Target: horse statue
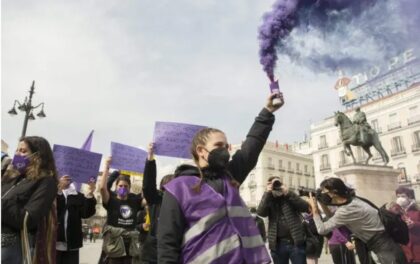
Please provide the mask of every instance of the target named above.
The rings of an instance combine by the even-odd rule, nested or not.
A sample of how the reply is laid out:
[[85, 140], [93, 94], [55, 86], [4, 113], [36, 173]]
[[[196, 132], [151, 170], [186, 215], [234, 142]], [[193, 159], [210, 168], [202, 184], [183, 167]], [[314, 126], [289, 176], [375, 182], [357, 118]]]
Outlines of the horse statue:
[[[343, 112], [337, 111], [339, 112], [335, 112], [335, 126], [339, 126], [340, 130], [340, 137], [343, 144], [345, 154], [352, 157], [354, 164], [356, 161], [351, 148], [351, 145], [356, 146], [361, 146], [368, 155], [368, 157], [364, 164], [367, 164], [372, 157], [372, 155], [370, 151], [370, 147], [374, 145], [375, 149], [380, 153], [385, 166], [389, 162], [389, 158], [382, 146], [377, 133], [375, 130], [369, 127], [365, 127], [364, 129], [360, 129], [360, 125], [354, 124]], [[366, 133], [362, 135], [362, 133]]]

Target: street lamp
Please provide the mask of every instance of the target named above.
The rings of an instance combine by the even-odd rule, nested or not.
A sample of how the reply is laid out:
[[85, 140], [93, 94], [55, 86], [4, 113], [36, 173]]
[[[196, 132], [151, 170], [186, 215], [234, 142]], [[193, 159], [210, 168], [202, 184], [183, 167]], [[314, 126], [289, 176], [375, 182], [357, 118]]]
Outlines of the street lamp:
[[38, 108], [41, 107], [41, 111], [36, 115], [40, 118], [42, 118], [46, 117], [44, 110], [44, 103], [41, 103], [35, 106], [32, 105], [32, 99], [34, 92], [34, 87], [35, 81], [33, 81], [32, 85], [29, 92], [29, 101], [27, 96], [25, 99], [23, 103], [21, 103], [15, 99], [14, 104], [12, 109], [8, 111], [9, 114], [13, 116], [19, 114], [16, 110], [16, 106], [17, 104], [17, 109], [25, 113], [24, 121], [23, 125], [22, 134], [21, 136], [24, 137], [26, 134], [27, 127], [29, 119], [30, 120], [34, 120], [36, 119], [33, 113], [33, 110]]

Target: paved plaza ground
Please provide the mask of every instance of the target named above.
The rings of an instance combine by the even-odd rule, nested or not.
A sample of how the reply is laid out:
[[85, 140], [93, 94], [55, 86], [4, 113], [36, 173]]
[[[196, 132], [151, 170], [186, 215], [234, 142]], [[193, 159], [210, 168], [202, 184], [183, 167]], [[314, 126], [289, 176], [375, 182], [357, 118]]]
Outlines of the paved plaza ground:
[[[94, 243], [88, 242], [84, 242], [84, 246], [80, 251], [80, 264], [97, 264], [99, 259], [100, 253], [101, 252], [102, 240], [96, 240], [96, 242]], [[327, 256], [324, 251], [323, 254], [318, 262], [318, 264], [332, 264], [331, 255], [327, 254]]]

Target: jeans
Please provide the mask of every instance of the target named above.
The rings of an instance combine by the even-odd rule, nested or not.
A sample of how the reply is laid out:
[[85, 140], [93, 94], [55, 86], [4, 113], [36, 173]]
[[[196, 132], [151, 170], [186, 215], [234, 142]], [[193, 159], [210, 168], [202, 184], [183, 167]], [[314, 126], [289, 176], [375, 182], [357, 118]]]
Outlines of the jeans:
[[287, 241], [280, 240], [277, 244], [276, 249], [275, 251], [271, 249], [271, 254], [274, 264], [288, 264], [290, 258], [291, 263], [294, 264], [306, 264], [306, 260], [305, 247], [304, 245], [296, 246]]
[[22, 252], [20, 238], [17, 243], [13, 245], [1, 248], [1, 263], [14, 264], [21, 264], [22, 262]]

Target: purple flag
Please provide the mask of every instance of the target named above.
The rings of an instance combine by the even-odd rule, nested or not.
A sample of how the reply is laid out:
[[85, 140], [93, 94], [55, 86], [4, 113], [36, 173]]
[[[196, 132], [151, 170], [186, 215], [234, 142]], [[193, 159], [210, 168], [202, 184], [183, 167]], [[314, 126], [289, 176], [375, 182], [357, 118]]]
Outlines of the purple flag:
[[92, 142], [93, 136], [93, 134], [94, 130], [92, 130], [87, 138], [81, 148], [83, 150], [90, 151], [91, 149]]
[[154, 153], [158, 155], [190, 159], [191, 157], [190, 149], [193, 138], [196, 133], [206, 127], [197, 125], [186, 124], [170, 122], [155, 122], [154, 139]]
[[92, 152], [71, 147], [59, 145], [54, 145], [53, 150], [54, 157], [57, 170], [59, 177], [66, 175], [70, 176], [74, 182], [81, 183], [87, 183], [91, 177], [96, 177], [98, 174], [102, 156], [102, 154]]
[[143, 173], [144, 171], [144, 167], [147, 156], [147, 152], [141, 149], [134, 147], [118, 143], [111, 142], [111, 154], [112, 156], [111, 167], [115, 169], [130, 171], [134, 172]]

